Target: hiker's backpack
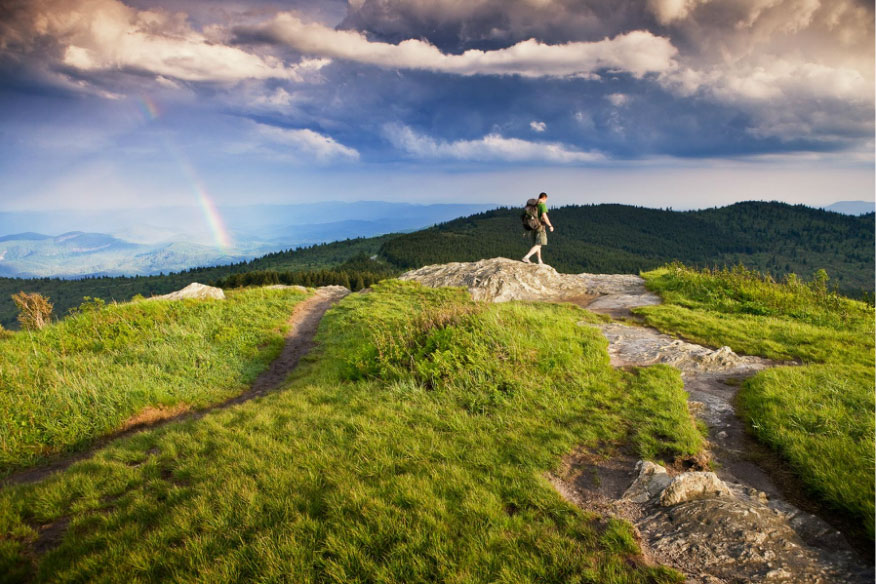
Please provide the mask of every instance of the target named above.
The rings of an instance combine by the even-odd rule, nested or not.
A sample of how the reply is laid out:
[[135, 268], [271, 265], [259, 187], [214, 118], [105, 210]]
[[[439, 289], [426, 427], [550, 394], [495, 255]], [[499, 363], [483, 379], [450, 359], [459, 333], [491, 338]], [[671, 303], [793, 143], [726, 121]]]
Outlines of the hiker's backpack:
[[531, 198], [525, 203], [524, 212], [521, 216], [524, 229], [528, 231], [535, 231], [541, 229], [541, 222], [538, 216], [538, 202], [536, 198]]

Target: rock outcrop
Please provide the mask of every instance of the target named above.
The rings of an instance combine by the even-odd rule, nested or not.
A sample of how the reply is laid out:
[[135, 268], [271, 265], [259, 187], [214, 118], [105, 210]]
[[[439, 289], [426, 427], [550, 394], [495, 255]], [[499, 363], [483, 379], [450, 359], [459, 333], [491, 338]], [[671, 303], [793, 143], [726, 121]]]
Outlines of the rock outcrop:
[[[687, 582], [705, 584], [764, 582], [811, 584], [837, 582], [861, 583], [873, 581], [872, 569], [861, 565], [835, 531], [821, 521], [759, 491], [739, 484], [726, 483], [710, 472], [687, 472], [671, 475], [666, 468], [648, 461], [634, 461], [622, 456], [612, 459], [582, 455], [579, 460], [567, 460], [570, 466], [566, 478], [548, 477], [563, 496], [585, 509], [626, 519], [636, 526], [645, 555], [653, 561], [671, 565], [685, 574]], [[800, 536], [803, 531], [817, 533], [821, 540], [816, 546], [812, 538]]]
[[173, 300], [190, 299], [216, 299], [225, 300], [225, 295], [222, 289], [216, 287], [208, 286], [198, 283], [192, 283], [182, 289], [168, 294], [153, 297], [153, 299]]
[[561, 274], [548, 265], [531, 264], [504, 258], [493, 258], [474, 262], [453, 263], [427, 266], [404, 274], [399, 279], [416, 281], [431, 287], [451, 286], [467, 288], [475, 300], [498, 302], [517, 300], [540, 301], [571, 301], [597, 309], [601, 307], [607, 311], [619, 309], [632, 305], [659, 304], [660, 298], [646, 291], [643, 279], [635, 275]]
[[738, 355], [726, 346], [715, 349], [673, 338], [649, 328], [628, 326], [614, 322], [600, 325], [603, 335], [609, 340], [609, 353], [615, 366], [624, 366], [631, 365], [642, 366], [660, 363], [673, 366], [687, 374], [714, 372], [723, 372], [735, 374], [750, 374], [773, 364], [764, 358]]
[[[547, 477], [564, 497], [587, 510], [627, 519], [638, 528], [644, 553], [653, 560], [680, 569], [691, 583], [797, 582], [802, 584], [836, 582], [873, 582], [872, 566], [862, 566], [839, 533], [825, 522], [783, 501], [765, 473], [745, 459], [745, 427], [735, 414], [732, 403], [740, 379], [775, 364], [765, 359], [735, 354], [728, 346], [715, 349], [672, 338], [649, 328], [612, 322], [598, 325], [609, 342], [609, 353], [614, 366], [646, 366], [661, 363], [680, 369], [687, 393], [696, 401], [698, 415], [711, 429], [710, 451], [719, 465], [716, 472], [687, 472], [674, 475], [658, 464], [619, 457], [608, 459], [578, 453], [570, 458], [567, 477]], [[513, 300], [574, 302], [595, 312], [629, 317], [634, 307], [661, 303], [659, 297], [647, 291], [643, 279], [633, 275], [560, 274], [550, 267], [500, 258], [479, 261], [429, 266], [403, 274], [401, 279], [418, 281], [431, 287], [452, 286], [467, 288], [475, 300], [498, 302]]]

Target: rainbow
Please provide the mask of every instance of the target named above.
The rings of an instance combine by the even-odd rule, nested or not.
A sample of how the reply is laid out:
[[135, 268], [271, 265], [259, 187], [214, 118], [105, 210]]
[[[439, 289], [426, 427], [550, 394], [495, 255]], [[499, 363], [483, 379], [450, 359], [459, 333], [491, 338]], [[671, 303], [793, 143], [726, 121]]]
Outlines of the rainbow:
[[199, 205], [204, 213], [205, 218], [217, 245], [225, 251], [233, 246], [230, 234], [227, 229], [215, 203], [193, 166], [178, 148], [172, 148], [177, 162], [189, 181], [197, 198]]
[[161, 113], [156, 104], [149, 96], [139, 96], [138, 104], [145, 119], [150, 120], [155, 120], [160, 117]]
[[[190, 184], [217, 246], [226, 251], [233, 246], [232, 239], [213, 199], [209, 194], [202, 180], [192, 164], [180, 149], [171, 140], [165, 133], [165, 143], [166, 149], [177, 163]], [[156, 120], [161, 116], [161, 111], [150, 96], [139, 96], [138, 105], [144, 118], [147, 122]]]

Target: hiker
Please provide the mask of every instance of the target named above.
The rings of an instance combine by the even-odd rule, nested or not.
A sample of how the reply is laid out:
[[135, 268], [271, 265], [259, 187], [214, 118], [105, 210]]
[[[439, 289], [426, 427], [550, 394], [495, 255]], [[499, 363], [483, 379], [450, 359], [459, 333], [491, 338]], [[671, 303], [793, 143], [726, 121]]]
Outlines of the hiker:
[[541, 192], [535, 204], [535, 210], [531, 210], [531, 206], [532, 198], [527, 202], [526, 213], [532, 215], [537, 214], [535, 224], [529, 228], [533, 245], [529, 252], [522, 258], [522, 262], [531, 263], [529, 258], [534, 254], [537, 254], [538, 264], [543, 264], [541, 252], [542, 246], [547, 245], [547, 241], [546, 226], [552, 233], [554, 229], [551, 223], [548, 215], [546, 202], [548, 197], [547, 193]]

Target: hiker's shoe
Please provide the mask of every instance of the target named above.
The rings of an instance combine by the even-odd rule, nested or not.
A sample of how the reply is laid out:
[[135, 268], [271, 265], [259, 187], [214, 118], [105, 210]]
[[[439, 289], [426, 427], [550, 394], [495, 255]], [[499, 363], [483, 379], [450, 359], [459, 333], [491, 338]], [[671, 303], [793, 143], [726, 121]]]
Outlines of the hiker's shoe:
[[526, 257], [525, 257], [521, 260], [525, 263], [531, 263], [531, 261]]

